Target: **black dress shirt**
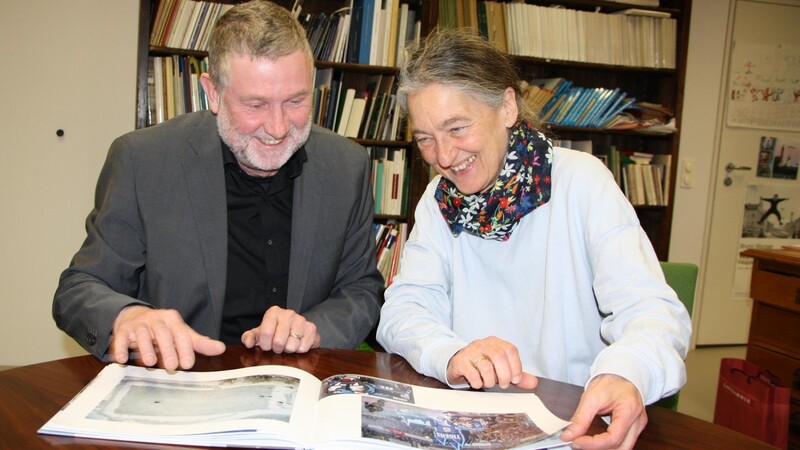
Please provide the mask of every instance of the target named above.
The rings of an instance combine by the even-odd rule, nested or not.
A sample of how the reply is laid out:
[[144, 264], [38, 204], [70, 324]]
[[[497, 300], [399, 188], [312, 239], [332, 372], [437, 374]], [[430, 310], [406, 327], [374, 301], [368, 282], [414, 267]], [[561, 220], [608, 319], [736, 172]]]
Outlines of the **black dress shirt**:
[[286, 307], [289, 269], [294, 178], [301, 174], [306, 155], [303, 148], [297, 151], [275, 175], [270, 177], [253, 177], [242, 170], [228, 146], [223, 143], [223, 155], [227, 201], [228, 241], [226, 290], [220, 339], [227, 344], [240, 344], [243, 332], [259, 325], [266, 310], [273, 306]]

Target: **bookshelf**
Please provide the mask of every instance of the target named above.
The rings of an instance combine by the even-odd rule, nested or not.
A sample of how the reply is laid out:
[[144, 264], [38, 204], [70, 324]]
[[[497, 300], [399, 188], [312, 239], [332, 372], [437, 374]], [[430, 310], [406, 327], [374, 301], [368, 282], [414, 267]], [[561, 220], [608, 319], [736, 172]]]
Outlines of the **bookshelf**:
[[[578, 141], [591, 141], [594, 150], [612, 148], [632, 153], [654, 155], [656, 161], [670, 160], [664, 178], [666, 203], [659, 206], [633, 203], [641, 224], [652, 242], [659, 259], [668, 261], [674, 194], [676, 183], [682, 104], [691, 7], [691, 0], [630, 1], [572, 0], [526, 0], [507, 2], [476, 2], [500, 6], [505, 16], [505, 28], [492, 26], [492, 20], [488, 18], [487, 33], [507, 38], [496, 45], [515, 57], [524, 80], [563, 78], [583, 88], [617, 88], [639, 101], [662, 105], [673, 112], [676, 131], [666, 134], [646, 133], [642, 130], [626, 130], [567, 125], [548, 119], [543, 125], [553, 140]], [[426, 3], [423, 15], [433, 24], [444, 26], [470, 26], [469, 15], [480, 18], [481, 10], [472, 14], [471, 0], [441, 0]], [[545, 20], [531, 10], [553, 6], [563, 7]], [[671, 34], [652, 31], [657, 18], [670, 18], [655, 25], [670, 22]], [[655, 41], [633, 42], [635, 36], [643, 35], [656, 35]], [[642, 57], [642, 53], [655, 50], [658, 61]], [[627, 14], [632, 8], [645, 15], [632, 18]], [[617, 25], [637, 21], [636, 25], [620, 29]], [[601, 35], [589, 38], [587, 30], [594, 30]], [[556, 50], [558, 37], [566, 44]], [[551, 40], [538, 43], [544, 34]], [[601, 52], [591, 46], [604, 44]], [[564, 10], [572, 10], [573, 16], [565, 15]], [[596, 19], [602, 24], [599, 29]]]
[[[151, 32], [156, 25], [159, 4], [169, 0], [141, 0], [140, 7], [137, 64], [137, 97], [136, 128], [143, 128], [151, 124], [148, 118], [153, 112], [148, 96], [148, 79], [149, 61], [150, 57], [179, 58], [201, 60], [208, 54], [203, 50], [180, 48], [173, 46], [155, 45], [151, 43]], [[398, 137], [382, 136], [370, 136], [360, 133], [353, 140], [379, 154], [395, 153], [402, 149], [406, 156], [407, 182], [405, 188], [406, 204], [415, 204], [425, 187], [428, 171], [419, 155], [413, 151], [411, 142], [403, 136]], [[343, 86], [355, 89], [360, 92], [365, 91], [371, 78], [377, 76], [386, 80], [395, 78], [398, 70], [394, 65], [375, 65], [335, 62], [317, 60], [316, 65], [317, 71], [326, 70], [333, 72], [333, 77], [341, 81]], [[350, 6], [350, 0], [303, 0], [301, 18], [307, 15], [318, 17], [323, 14], [329, 17], [336, 11]], [[408, 213], [409, 208], [405, 207], [402, 211], [376, 215], [376, 220], [381, 221], [393, 220], [413, 223], [413, 214]], [[419, 13], [421, 1], [403, 1], [414, 14]], [[216, 5], [230, 5], [241, 2], [238, 0], [211, 0], [206, 2]], [[275, 1], [290, 10], [294, 4], [294, 0], [279, 0]], [[398, 11], [401, 2], [397, 1]], [[335, 126], [328, 126], [336, 131]]]
[[[315, 105], [313, 122], [352, 139], [365, 147], [373, 159], [373, 185], [375, 196], [374, 229], [377, 249], [376, 262], [388, 283], [396, 269], [400, 249], [413, 222], [413, 206], [420, 197], [428, 181], [428, 171], [418, 153], [414, 151], [400, 115], [392, 100], [397, 72], [397, 56], [402, 38], [421, 34], [421, 21], [417, 21], [422, 1], [383, 0], [392, 7], [391, 21], [379, 12], [369, 16], [376, 23], [395, 24], [394, 28], [376, 28], [372, 33], [336, 33], [337, 28], [352, 19], [343, 12], [350, 10], [351, 0], [272, 0], [290, 10], [300, 3], [298, 20], [305, 29], [315, 56]], [[137, 72], [137, 104], [136, 127], [143, 128], [186, 112], [208, 109], [197, 78], [206, 69], [207, 43], [211, 24], [231, 6], [244, 0], [140, 0]], [[365, 54], [349, 53], [343, 48], [364, 48]], [[376, 35], [388, 43], [383, 46], [377, 45]], [[353, 40], [369, 36], [375, 46], [366, 38], [354, 45]], [[366, 27], [367, 8], [363, 7], [364, 27]], [[362, 59], [370, 64], [359, 64]]]
[[[638, 65], [560, 59], [550, 56], [533, 56], [509, 50], [515, 56], [525, 80], [560, 77], [570, 80], [577, 86], [619, 88], [638, 100], [662, 105], [673, 110], [677, 131], [670, 134], [646, 134], [633, 131], [544, 124], [553, 139], [581, 141], [591, 140], [594, 148], [612, 147], [622, 150], [671, 157], [669, 172], [665, 176], [669, 186], [664, 194], [670, 199], [674, 198], [685, 68], [691, 0], [661, 0], [657, 6], [598, 0], [528, 0], [524, 2], [493, 2], [508, 5], [549, 6], [555, 4], [571, 10], [609, 14], [634, 8], [655, 14], [666, 15], [675, 21], [674, 64], [669, 67], [645, 67]], [[153, 46], [148, 41], [160, 0], [141, 0], [139, 30], [136, 128], [147, 127], [148, 107], [148, 57], [181, 55], [202, 58], [205, 52]], [[429, 169], [407, 138], [383, 139], [356, 137], [356, 141], [368, 148], [406, 149], [406, 210], [400, 214], [375, 215], [378, 222], [401, 221], [413, 227], [413, 209], [429, 181]], [[673, 205], [670, 200], [665, 206], [634, 206], [660, 260], [668, 260]], [[335, 75], [358, 89], [366, 89], [371, 76], [394, 77], [398, 71], [393, 65], [348, 63], [317, 61], [317, 69], [332, 69]], [[442, 23], [451, 3], [469, 11], [470, 5], [481, 3], [473, 0], [400, 0], [416, 13], [420, 22], [419, 33], [423, 36]], [[331, 13], [349, 5], [351, 0], [303, 0], [303, 14]], [[294, 0], [277, 0], [279, 4], [291, 9]], [[235, 0], [211, 0], [220, 3], [239, 3]]]

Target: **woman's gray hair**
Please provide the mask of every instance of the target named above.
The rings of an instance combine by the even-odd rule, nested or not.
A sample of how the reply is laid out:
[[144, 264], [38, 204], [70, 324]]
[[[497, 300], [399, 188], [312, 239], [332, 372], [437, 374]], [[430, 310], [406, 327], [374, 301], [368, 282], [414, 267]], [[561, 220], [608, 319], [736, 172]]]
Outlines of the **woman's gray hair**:
[[229, 66], [230, 56], [234, 54], [245, 55], [255, 59], [260, 58], [273, 59], [289, 55], [299, 50], [305, 53], [309, 61], [311, 70], [314, 71], [314, 58], [304, 30], [288, 9], [271, 2], [263, 0], [253, 0], [235, 6], [219, 18], [213, 30], [208, 50], [209, 56], [208, 72], [215, 86], [221, 91], [226, 87], [229, 80]]
[[520, 78], [517, 66], [511, 56], [495, 48], [492, 44], [472, 29], [436, 29], [419, 43], [411, 43], [406, 47], [404, 61], [398, 77], [397, 99], [402, 108], [407, 111], [407, 96], [434, 83], [454, 87], [468, 92], [476, 99], [493, 108], [499, 108], [502, 103], [505, 90], [510, 86], [514, 89], [518, 111], [518, 119], [538, 124], [537, 117], [524, 100], [520, 88]]

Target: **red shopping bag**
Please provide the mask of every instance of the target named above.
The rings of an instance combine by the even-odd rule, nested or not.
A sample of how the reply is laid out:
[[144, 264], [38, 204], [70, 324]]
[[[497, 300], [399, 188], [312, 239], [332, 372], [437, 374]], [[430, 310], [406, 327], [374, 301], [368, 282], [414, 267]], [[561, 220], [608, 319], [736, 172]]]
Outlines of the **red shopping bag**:
[[714, 418], [715, 423], [745, 434], [785, 449], [788, 442], [790, 389], [781, 383], [779, 379], [767, 371], [748, 361], [735, 358], [723, 358], [721, 362]]

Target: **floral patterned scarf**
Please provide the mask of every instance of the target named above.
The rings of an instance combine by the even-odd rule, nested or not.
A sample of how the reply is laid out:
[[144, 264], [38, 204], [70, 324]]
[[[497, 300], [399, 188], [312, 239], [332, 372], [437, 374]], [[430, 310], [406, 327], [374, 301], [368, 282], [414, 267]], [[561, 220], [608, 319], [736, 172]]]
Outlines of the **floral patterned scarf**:
[[442, 177], [435, 192], [435, 196], [442, 214], [455, 237], [463, 231], [485, 239], [504, 241], [508, 239], [522, 217], [549, 201], [551, 192], [552, 146], [542, 133], [534, 130], [529, 122], [516, 122], [511, 131], [505, 163], [494, 185], [485, 191], [470, 195], [463, 195], [450, 180]]

